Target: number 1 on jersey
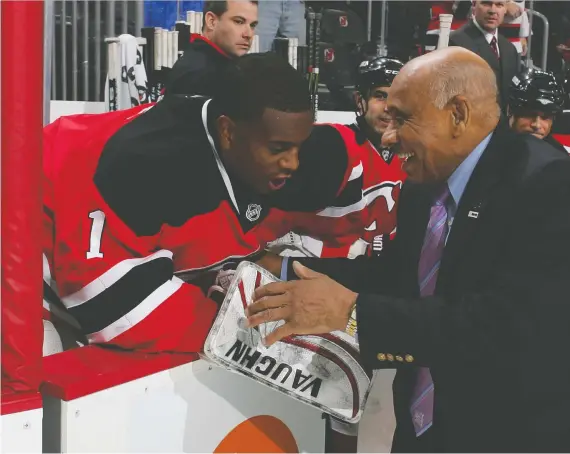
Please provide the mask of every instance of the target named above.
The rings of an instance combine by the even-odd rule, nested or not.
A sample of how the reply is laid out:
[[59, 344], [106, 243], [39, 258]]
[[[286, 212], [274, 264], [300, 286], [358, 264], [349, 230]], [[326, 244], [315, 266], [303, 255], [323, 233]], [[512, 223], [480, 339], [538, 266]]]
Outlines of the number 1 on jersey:
[[105, 215], [102, 210], [97, 210], [89, 213], [89, 217], [92, 221], [89, 244], [89, 250], [86, 254], [86, 259], [97, 258], [103, 258], [103, 254], [100, 250], [101, 246], [101, 240], [104, 226], [105, 222]]

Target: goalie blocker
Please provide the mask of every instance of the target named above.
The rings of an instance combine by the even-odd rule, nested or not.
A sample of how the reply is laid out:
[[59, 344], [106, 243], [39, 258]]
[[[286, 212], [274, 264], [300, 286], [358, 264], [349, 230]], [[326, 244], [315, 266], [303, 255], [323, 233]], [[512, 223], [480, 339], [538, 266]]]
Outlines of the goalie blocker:
[[370, 388], [370, 377], [360, 363], [359, 350], [355, 330], [339, 331], [321, 335], [297, 336], [285, 339], [266, 349], [260, 341], [267, 334], [278, 327], [282, 322], [263, 324], [259, 328], [251, 329], [245, 327], [245, 309], [250, 302], [255, 288], [277, 280], [272, 274], [250, 262], [242, 262], [237, 270], [204, 346], [205, 355], [216, 364], [246, 376], [302, 402], [315, 407], [345, 423], [356, 423], [360, 420]]

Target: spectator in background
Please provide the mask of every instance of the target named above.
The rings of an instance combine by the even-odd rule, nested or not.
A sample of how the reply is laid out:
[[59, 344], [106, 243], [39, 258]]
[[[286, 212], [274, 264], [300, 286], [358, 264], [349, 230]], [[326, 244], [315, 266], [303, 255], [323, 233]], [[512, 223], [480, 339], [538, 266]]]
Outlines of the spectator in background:
[[204, 10], [202, 35], [193, 34], [190, 42], [183, 55], [173, 66], [166, 89], [166, 94], [199, 94], [209, 96], [221, 85], [220, 76], [230, 58], [241, 56], [247, 53], [251, 46], [258, 20], [258, 1], [236, 0], [207, 0], [204, 6]]
[[498, 88], [499, 103], [503, 111], [506, 111], [509, 96], [508, 92], [512, 78], [519, 71], [520, 63], [520, 57], [512, 43], [498, 33], [498, 28], [503, 22], [507, 10], [505, 1], [484, 1], [476, 0], [473, 6], [473, 19], [459, 29], [451, 33], [449, 45], [464, 47], [482, 57], [492, 68], [496, 76]]
[[503, 24], [500, 27], [499, 32], [509, 40], [515, 47], [520, 56], [525, 56], [527, 51], [527, 39], [530, 33], [530, 26], [527, 12], [525, 10], [525, 1], [520, 1], [508, 0], [506, 5], [507, 10]]
[[259, 38], [259, 52], [265, 52], [270, 51], [274, 40], [278, 33], [287, 38], [298, 38], [298, 45], [305, 45], [306, 37], [305, 2], [300, 0], [259, 0], [259, 10], [260, 24], [257, 31]]
[[436, 49], [438, 44], [440, 27], [440, 21], [439, 16], [442, 14], [452, 14], [454, 17], [451, 26], [452, 31], [456, 30], [466, 24], [467, 20], [467, 12], [462, 8], [458, 8], [460, 4], [464, 4], [465, 2], [449, 0], [445, 1], [435, 1], [431, 2], [429, 13], [430, 16], [424, 40], [424, 46], [426, 53]]
[[511, 84], [508, 114], [511, 128], [518, 132], [531, 134], [538, 138], [547, 142], [560, 151], [566, 153], [566, 149], [551, 135], [552, 127], [557, 115], [562, 111], [564, 103], [564, 90], [553, 74], [534, 69], [526, 69], [514, 78]]

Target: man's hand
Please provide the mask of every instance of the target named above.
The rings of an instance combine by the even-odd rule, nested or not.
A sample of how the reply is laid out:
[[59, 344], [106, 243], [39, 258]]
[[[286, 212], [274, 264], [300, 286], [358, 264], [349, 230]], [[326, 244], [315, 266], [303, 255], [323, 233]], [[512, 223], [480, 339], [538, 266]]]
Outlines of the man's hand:
[[512, 0], [508, 0], [506, 6], [506, 15], [512, 19], [518, 18], [523, 12], [523, 9], [516, 3]]
[[283, 320], [287, 322], [275, 330], [264, 339], [264, 343], [267, 347], [288, 336], [295, 334], [318, 334], [345, 329], [349, 319], [350, 313], [358, 295], [326, 276], [311, 270], [298, 262], [294, 262], [293, 268], [300, 280], [294, 281], [272, 283], [256, 289], [253, 298], [253, 303], [247, 307], [248, 324], [251, 328], [267, 322]]
[[520, 41], [522, 48], [521, 56], [526, 56], [527, 52], [528, 45], [527, 40], [527, 38], [521, 38]]

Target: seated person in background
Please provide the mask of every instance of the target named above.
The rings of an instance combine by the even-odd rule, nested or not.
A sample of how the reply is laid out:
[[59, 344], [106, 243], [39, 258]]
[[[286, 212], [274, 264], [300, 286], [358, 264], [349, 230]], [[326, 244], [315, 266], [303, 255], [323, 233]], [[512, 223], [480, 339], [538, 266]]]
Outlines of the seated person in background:
[[[270, 251], [291, 256], [297, 255], [315, 257], [345, 257], [352, 258], [362, 255], [379, 255], [388, 245], [396, 231], [396, 211], [399, 193], [406, 174], [402, 169], [402, 161], [398, 156], [381, 146], [382, 135], [389, 124], [389, 116], [385, 111], [387, 99], [393, 79], [404, 64], [392, 58], [376, 57], [362, 62], [358, 69], [357, 88], [355, 95], [356, 122], [350, 125], [333, 125], [346, 139], [346, 146], [354, 148], [354, 153], [358, 154], [361, 165], [350, 178], [350, 184], [357, 193], [362, 189], [364, 197], [357, 201], [358, 205], [345, 205], [341, 200], [335, 201], [336, 206], [329, 207], [317, 213], [300, 213], [296, 219], [293, 231], [270, 245]], [[359, 220], [354, 222], [353, 217]], [[347, 190], [342, 196], [346, 196]]]
[[564, 101], [564, 90], [553, 74], [538, 70], [526, 69], [521, 73], [514, 77], [511, 83], [508, 111], [511, 128], [518, 132], [531, 134], [540, 139], [544, 140], [565, 153], [565, 149], [550, 133], [557, 114], [562, 112]]
[[530, 33], [530, 26], [527, 12], [525, 10], [525, 0], [521, 1], [507, 0], [506, 5], [506, 12], [504, 20], [499, 29], [499, 32], [511, 42], [515, 47], [518, 53], [522, 56], [526, 56], [527, 46], [527, 39]]
[[182, 57], [176, 61], [170, 73], [166, 89], [166, 94], [196, 94], [211, 96], [218, 87], [221, 82], [219, 78], [225, 67], [233, 57], [238, 57], [247, 53], [251, 46], [258, 20], [258, 10], [257, 1], [236, 0], [208, 0], [204, 2], [202, 35], [194, 33], [191, 37], [191, 41], [185, 49]]
[[101, 114], [63, 117], [45, 128], [44, 144], [45, 267], [57, 285], [58, 295], [69, 314], [76, 319], [87, 341], [152, 352], [163, 351], [200, 352], [218, 307], [192, 279], [196, 276], [242, 259], [254, 260], [268, 243], [289, 231], [288, 212], [316, 211], [331, 205], [340, 198], [351, 206], [363, 198], [362, 190], [348, 181], [362, 166], [358, 155], [351, 156], [354, 147], [349, 147], [337, 129], [325, 125], [313, 127], [313, 117], [306, 79], [276, 54], [253, 54], [242, 57], [227, 67], [226, 82], [215, 99], [171, 95], [155, 105]]

